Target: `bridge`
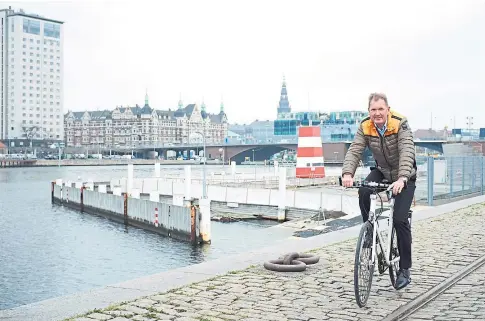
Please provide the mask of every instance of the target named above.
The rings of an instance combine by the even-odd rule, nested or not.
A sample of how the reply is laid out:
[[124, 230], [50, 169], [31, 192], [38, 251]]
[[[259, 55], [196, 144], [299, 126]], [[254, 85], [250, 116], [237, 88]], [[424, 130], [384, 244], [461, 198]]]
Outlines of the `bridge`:
[[[206, 154], [209, 159], [221, 159], [235, 161], [239, 163], [243, 162], [246, 157], [255, 161], [261, 161], [269, 159], [273, 155], [284, 150], [291, 150], [296, 151], [297, 147], [297, 142], [289, 143], [277, 143], [255, 144], [206, 144]], [[197, 154], [204, 148], [200, 142], [196, 144], [180, 144], [160, 145], [118, 148], [112, 148], [113, 151], [123, 152], [132, 151], [135, 153], [141, 153], [145, 155], [152, 151], [156, 151], [160, 155], [166, 157], [168, 151], [182, 152], [192, 150]], [[339, 142], [325, 142], [322, 144], [324, 152], [324, 156], [326, 160], [342, 161], [352, 141], [341, 141]], [[441, 153], [443, 152], [443, 145], [449, 142], [445, 140], [415, 140], [415, 146], [423, 147]]]

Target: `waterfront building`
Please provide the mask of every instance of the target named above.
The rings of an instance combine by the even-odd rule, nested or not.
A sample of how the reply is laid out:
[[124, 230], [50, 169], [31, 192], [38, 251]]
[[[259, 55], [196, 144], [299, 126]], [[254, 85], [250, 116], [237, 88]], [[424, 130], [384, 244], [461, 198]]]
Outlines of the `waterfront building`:
[[62, 28], [64, 22], [40, 16], [41, 15], [27, 13], [22, 10], [16, 11], [10, 8], [0, 10], [1, 63], [0, 108], [0, 139], [17, 146], [33, 140], [62, 141], [64, 137], [63, 114], [63, 51], [64, 37]]
[[286, 81], [283, 81], [280, 98], [280, 102], [277, 111], [277, 119], [273, 121], [274, 135], [277, 140], [283, 140], [293, 142], [297, 140], [297, 128], [300, 126], [320, 124], [321, 128], [321, 135], [323, 142], [348, 141], [353, 139], [359, 125], [362, 120], [368, 115], [367, 111], [356, 110], [323, 112], [313, 111], [306, 111], [292, 112], [289, 103]]
[[119, 105], [113, 110], [69, 112], [64, 116], [64, 123], [66, 135], [65, 145], [71, 147], [126, 147], [149, 146], [168, 146], [176, 144], [188, 144], [195, 143], [200, 145], [203, 141], [202, 136], [205, 131], [206, 143], [224, 143], [228, 134], [227, 117], [224, 111], [224, 104], [221, 103], [219, 113], [215, 114], [208, 113], [203, 102], [200, 107], [196, 104], [190, 104], [183, 107], [182, 100], [179, 100], [178, 107], [174, 110], [158, 110], [151, 107], [146, 94], [144, 106], [124, 107]]

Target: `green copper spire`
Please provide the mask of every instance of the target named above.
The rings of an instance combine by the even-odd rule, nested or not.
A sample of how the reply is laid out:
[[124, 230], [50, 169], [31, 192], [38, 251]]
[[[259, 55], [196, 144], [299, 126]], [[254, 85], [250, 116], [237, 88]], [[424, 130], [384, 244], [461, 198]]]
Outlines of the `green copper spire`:
[[224, 104], [222, 100], [221, 102], [220, 109], [220, 113], [224, 113]]
[[181, 94], [180, 92], [179, 102], [178, 103], [178, 108], [181, 109], [182, 109], [183, 105]]
[[201, 106], [201, 111], [204, 112], [206, 111], [206, 106], [204, 100], [204, 98], [203, 98]]
[[146, 89], [145, 102], [145, 106], [148, 106], [149, 105], [148, 98], [148, 94]]

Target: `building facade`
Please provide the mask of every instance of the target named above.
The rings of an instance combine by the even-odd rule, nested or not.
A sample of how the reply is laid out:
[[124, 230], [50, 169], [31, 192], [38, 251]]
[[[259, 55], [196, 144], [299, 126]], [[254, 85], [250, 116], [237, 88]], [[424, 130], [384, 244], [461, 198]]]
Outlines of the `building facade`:
[[1, 57], [0, 116], [0, 139], [12, 141], [13, 144], [17, 140], [46, 140], [55, 141], [64, 139], [63, 108], [63, 34], [62, 30], [63, 22], [46, 18], [33, 14], [28, 14], [21, 10], [17, 12], [9, 8], [0, 10]]
[[214, 143], [224, 143], [227, 136], [227, 119], [222, 102], [219, 114], [210, 114], [206, 112], [206, 107], [203, 102], [200, 108], [195, 104], [190, 104], [184, 107], [180, 100], [176, 111], [168, 110], [157, 110], [150, 107], [147, 95], [144, 106], [126, 107], [117, 107], [113, 110], [74, 112], [70, 111], [65, 116], [64, 124], [65, 128], [65, 144], [69, 147], [113, 147], [168, 146], [178, 144], [201, 144], [203, 135], [205, 134], [207, 144]]

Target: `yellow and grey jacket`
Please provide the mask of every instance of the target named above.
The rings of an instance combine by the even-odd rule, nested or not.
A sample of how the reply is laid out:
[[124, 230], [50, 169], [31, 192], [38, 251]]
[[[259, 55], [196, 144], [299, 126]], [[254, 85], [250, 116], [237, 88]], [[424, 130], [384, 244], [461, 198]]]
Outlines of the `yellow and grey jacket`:
[[393, 182], [402, 176], [409, 180], [416, 178], [415, 148], [412, 132], [405, 117], [391, 110], [388, 115], [387, 127], [383, 136], [378, 131], [369, 116], [363, 119], [357, 131], [353, 142], [350, 146], [346, 154], [342, 171], [342, 175], [349, 173], [353, 176], [360, 161], [365, 148], [368, 146], [375, 160], [377, 168], [382, 172], [388, 181]]

